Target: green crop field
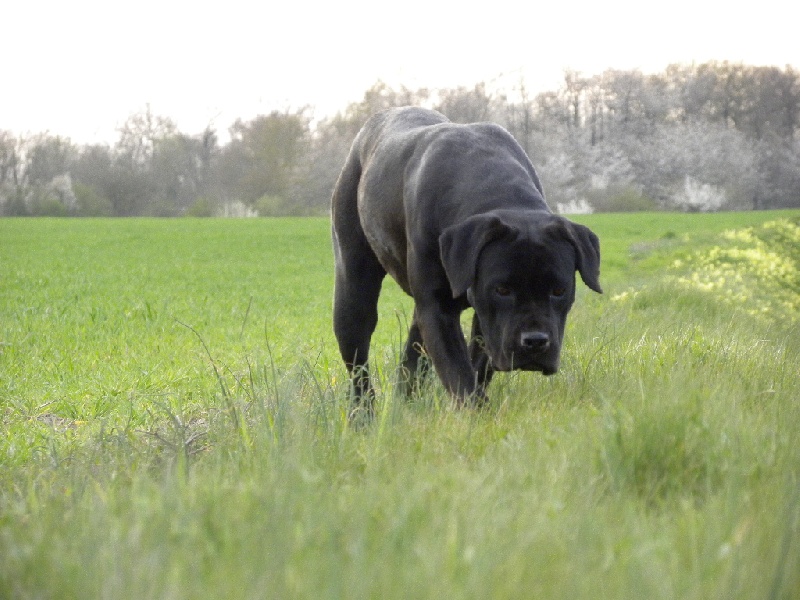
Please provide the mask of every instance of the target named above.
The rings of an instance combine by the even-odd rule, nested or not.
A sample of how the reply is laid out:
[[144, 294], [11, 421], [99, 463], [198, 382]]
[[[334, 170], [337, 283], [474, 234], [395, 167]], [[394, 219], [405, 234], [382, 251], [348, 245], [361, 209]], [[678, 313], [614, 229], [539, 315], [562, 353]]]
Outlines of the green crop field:
[[355, 429], [347, 424], [348, 384], [331, 330], [332, 264], [328, 222], [323, 219], [196, 220], [0, 220], [0, 598], [509, 598], [709, 599], [800, 598], [800, 211], [707, 214], [604, 214], [579, 217], [601, 237], [603, 296], [582, 287], [568, 322], [561, 371], [550, 379], [534, 373], [497, 374], [485, 409], [455, 409], [435, 379], [410, 400], [394, 394], [394, 377], [412, 304], [387, 280], [372, 354], [378, 391], [375, 422]]

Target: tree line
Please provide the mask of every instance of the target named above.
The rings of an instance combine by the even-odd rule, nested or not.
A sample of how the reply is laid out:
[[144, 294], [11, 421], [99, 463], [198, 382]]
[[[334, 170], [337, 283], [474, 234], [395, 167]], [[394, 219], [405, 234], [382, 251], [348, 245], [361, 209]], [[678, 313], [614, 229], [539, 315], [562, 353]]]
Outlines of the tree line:
[[800, 206], [800, 74], [795, 69], [712, 62], [699, 65], [674, 65], [657, 74], [612, 70], [591, 77], [567, 71], [560, 89], [533, 94], [522, 80], [506, 86], [478, 85], [441, 90], [393, 88], [379, 81], [361, 98], [333, 116], [315, 121], [312, 108], [279, 111], [232, 123], [225, 144], [212, 127], [194, 135], [181, 132], [170, 118], [153, 114], [149, 107], [127, 118], [112, 145], [76, 145], [64, 137], [45, 133], [24, 137], [0, 129], [0, 215], [128, 216], [297, 215], [325, 214], [337, 175], [355, 135], [371, 113], [394, 106], [417, 105], [438, 109], [454, 122], [496, 121], [508, 129], [528, 153], [540, 173], [550, 205], [563, 212], [676, 209], [683, 210], [760, 209]]

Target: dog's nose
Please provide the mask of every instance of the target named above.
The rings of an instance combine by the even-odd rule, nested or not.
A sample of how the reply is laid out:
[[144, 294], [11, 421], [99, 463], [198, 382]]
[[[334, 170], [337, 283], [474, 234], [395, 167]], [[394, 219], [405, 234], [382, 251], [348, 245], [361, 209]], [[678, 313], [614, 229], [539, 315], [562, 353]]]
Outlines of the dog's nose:
[[530, 351], [543, 352], [549, 348], [550, 342], [549, 334], [538, 331], [527, 331], [520, 334], [520, 344], [522, 348]]

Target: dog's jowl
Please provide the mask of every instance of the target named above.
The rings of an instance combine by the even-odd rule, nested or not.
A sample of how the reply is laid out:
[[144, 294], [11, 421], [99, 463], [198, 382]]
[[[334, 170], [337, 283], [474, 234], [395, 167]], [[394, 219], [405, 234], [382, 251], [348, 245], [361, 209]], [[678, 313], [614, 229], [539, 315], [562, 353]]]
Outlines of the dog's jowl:
[[[383, 278], [388, 272], [414, 300], [415, 306], [402, 364], [410, 390], [419, 368], [421, 353], [427, 354], [445, 387], [460, 403], [470, 398], [480, 402], [494, 372], [518, 369], [553, 374], [558, 370], [566, 318], [575, 298], [575, 271], [589, 288], [599, 293], [599, 240], [588, 228], [551, 213], [544, 199], [540, 181], [528, 157], [508, 132], [493, 123], [453, 124], [438, 112], [417, 108], [399, 108], [373, 115], [356, 137], [335, 188], [332, 200], [332, 222], [335, 263], [334, 326], [341, 354], [352, 377], [356, 398], [366, 409], [371, 406], [372, 390], [367, 367], [371, 337], [377, 323], [377, 304]], [[475, 309], [469, 346], [461, 330], [460, 313], [468, 307]]]

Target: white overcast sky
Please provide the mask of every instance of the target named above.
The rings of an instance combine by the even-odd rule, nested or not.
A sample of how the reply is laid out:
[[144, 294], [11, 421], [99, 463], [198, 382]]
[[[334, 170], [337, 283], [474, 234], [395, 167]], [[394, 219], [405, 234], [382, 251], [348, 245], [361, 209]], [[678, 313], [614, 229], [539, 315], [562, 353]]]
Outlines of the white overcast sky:
[[517, 0], [446, 1], [424, 0], [326, 0], [190, 2], [167, 0], [10, 0], [1, 12], [0, 127], [18, 134], [46, 132], [70, 137], [76, 142], [114, 141], [116, 127], [149, 103], [154, 113], [172, 118], [184, 133], [197, 133], [210, 123], [223, 132], [235, 120], [278, 109], [314, 105], [317, 117], [333, 113], [359, 98], [379, 78], [392, 85], [451, 87], [504, 78], [516, 81], [523, 74], [533, 92], [557, 88], [567, 67], [591, 76], [608, 68], [662, 71], [668, 64], [725, 60], [750, 64], [800, 67], [800, 3], [781, 0], [741, 3], [730, 0], [672, 0], [650, 4], [641, 0], [551, 0], [545, 3]]

